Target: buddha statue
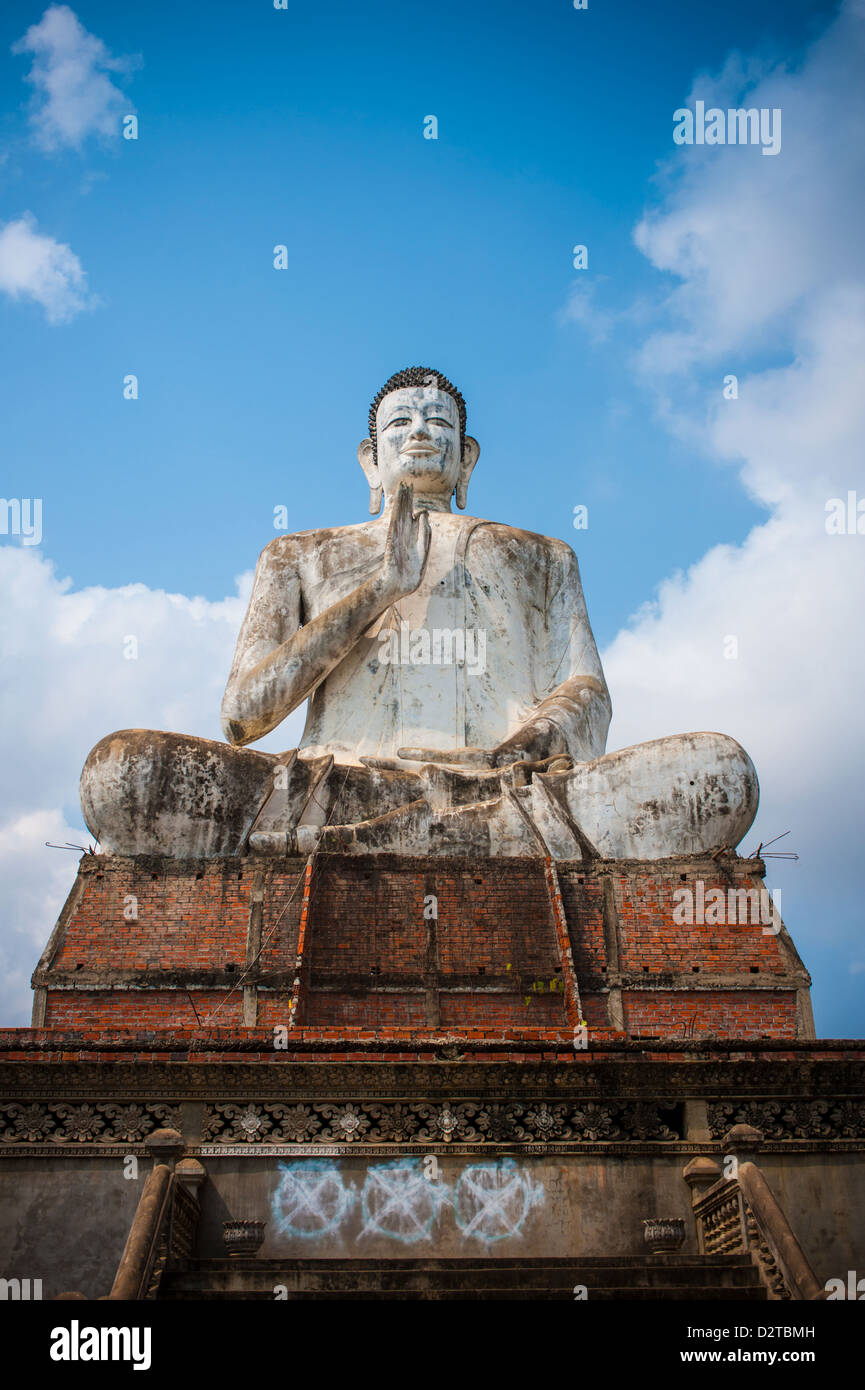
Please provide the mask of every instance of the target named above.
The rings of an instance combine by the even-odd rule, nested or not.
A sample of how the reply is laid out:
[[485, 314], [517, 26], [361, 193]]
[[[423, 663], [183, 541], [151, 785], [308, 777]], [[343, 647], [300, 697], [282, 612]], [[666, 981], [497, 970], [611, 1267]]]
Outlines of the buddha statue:
[[[732, 738], [709, 732], [675, 735], [606, 754], [611, 703], [585, 605], [575, 554], [565, 542], [463, 514], [480, 446], [466, 431], [466, 405], [460, 392], [440, 372], [415, 366], [391, 376], [373, 400], [358, 459], [369, 486], [371, 520], [343, 527], [280, 535], [264, 547], [221, 706], [225, 743], [168, 732], [125, 730], [102, 739], [88, 756], [80, 784], [86, 825], [107, 853], [194, 858], [246, 854], [285, 855], [319, 852], [653, 859], [735, 848], [754, 820], [758, 799], [757, 777], [748, 755]], [[249, 748], [308, 700], [305, 728], [298, 747], [278, 756]]]

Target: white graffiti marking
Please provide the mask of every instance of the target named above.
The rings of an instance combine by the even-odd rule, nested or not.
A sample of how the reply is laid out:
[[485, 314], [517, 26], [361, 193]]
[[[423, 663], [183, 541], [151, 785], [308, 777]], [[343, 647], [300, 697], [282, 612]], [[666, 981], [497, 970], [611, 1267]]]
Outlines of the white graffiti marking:
[[544, 1200], [543, 1188], [526, 1174], [521, 1174], [513, 1160], [505, 1159], [500, 1162], [468, 1167], [457, 1184], [454, 1199], [455, 1219], [465, 1237], [475, 1237], [488, 1242], [521, 1235], [523, 1223], [530, 1209]]
[[430, 1231], [443, 1195], [424, 1175], [419, 1160], [380, 1165], [370, 1169], [362, 1194], [362, 1210], [365, 1223], [360, 1235], [383, 1235], [409, 1243], [430, 1239]]
[[303, 1160], [292, 1165], [281, 1164], [282, 1177], [273, 1198], [272, 1208], [274, 1221], [280, 1233], [304, 1236], [318, 1236], [333, 1229], [340, 1224], [355, 1200], [354, 1194], [345, 1185], [338, 1171], [330, 1160]]
[[404, 1158], [367, 1167], [362, 1191], [358, 1192], [358, 1177], [342, 1176], [340, 1161], [328, 1158], [308, 1159], [280, 1164], [280, 1179], [271, 1199], [272, 1220], [279, 1235], [318, 1238], [341, 1227], [347, 1236], [346, 1219], [359, 1202], [363, 1221], [356, 1239], [383, 1237], [411, 1244], [432, 1239], [434, 1230], [442, 1237], [439, 1218], [450, 1209], [463, 1237], [488, 1242], [521, 1237], [528, 1213], [545, 1201], [545, 1189], [511, 1158], [466, 1166], [454, 1187], [442, 1177], [431, 1182], [420, 1158]]

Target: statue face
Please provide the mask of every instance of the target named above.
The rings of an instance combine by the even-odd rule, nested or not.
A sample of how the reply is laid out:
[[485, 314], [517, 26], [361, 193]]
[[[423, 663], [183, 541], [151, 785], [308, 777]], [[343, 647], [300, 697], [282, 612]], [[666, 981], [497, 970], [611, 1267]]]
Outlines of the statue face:
[[458, 408], [452, 397], [434, 385], [396, 389], [382, 399], [376, 413], [377, 459], [379, 475], [386, 494], [392, 497], [401, 481], [411, 482], [417, 494], [436, 495], [449, 499], [460, 475], [460, 433]]

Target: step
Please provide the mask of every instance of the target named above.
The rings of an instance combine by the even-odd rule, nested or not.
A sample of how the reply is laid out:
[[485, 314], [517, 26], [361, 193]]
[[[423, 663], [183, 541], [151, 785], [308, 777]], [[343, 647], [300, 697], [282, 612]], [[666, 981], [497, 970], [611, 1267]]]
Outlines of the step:
[[313, 1258], [291, 1257], [209, 1257], [188, 1261], [186, 1267], [233, 1270], [290, 1269], [311, 1271], [352, 1269], [427, 1270], [431, 1271], [511, 1268], [529, 1271], [536, 1268], [570, 1270], [575, 1269], [591, 1269], [604, 1270], [619, 1268], [685, 1270], [689, 1271], [716, 1268], [753, 1268], [751, 1256], [743, 1252], [726, 1255], [677, 1255], [597, 1256], [473, 1257], [332, 1257]]
[[283, 1286], [288, 1300], [339, 1299], [455, 1300], [460, 1299], [574, 1299], [574, 1286], [586, 1286], [588, 1299], [763, 1300], [767, 1294], [748, 1255], [702, 1256], [660, 1256], [506, 1259], [306, 1259], [290, 1260], [238, 1258], [191, 1260], [164, 1273], [159, 1297], [170, 1300], [199, 1299], [272, 1299], [275, 1286]]
[[170, 1272], [172, 1287], [196, 1286], [228, 1291], [234, 1287], [270, 1289], [279, 1283], [291, 1291], [381, 1290], [385, 1292], [473, 1287], [494, 1289], [519, 1286], [529, 1280], [534, 1287], [585, 1285], [589, 1289], [602, 1286], [656, 1288], [693, 1282], [709, 1288], [758, 1286], [759, 1278], [753, 1266], [683, 1270], [656, 1270], [613, 1266], [604, 1270], [580, 1268], [534, 1267], [530, 1270], [507, 1265], [457, 1270], [393, 1270], [385, 1266], [374, 1269], [298, 1270], [286, 1266], [242, 1271], [188, 1267]]
[[[572, 1287], [525, 1287], [518, 1289], [438, 1289], [385, 1292], [378, 1290], [311, 1291], [289, 1292], [285, 1301], [382, 1301], [575, 1301]], [[596, 1301], [766, 1301], [767, 1294], [765, 1288], [733, 1289], [706, 1289], [688, 1284], [658, 1289], [604, 1288], [589, 1291], [587, 1302]], [[232, 1292], [161, 1290], [160, 1297], [170, 1301], [274, 1301], [272, 1295], [262, 1292]]]

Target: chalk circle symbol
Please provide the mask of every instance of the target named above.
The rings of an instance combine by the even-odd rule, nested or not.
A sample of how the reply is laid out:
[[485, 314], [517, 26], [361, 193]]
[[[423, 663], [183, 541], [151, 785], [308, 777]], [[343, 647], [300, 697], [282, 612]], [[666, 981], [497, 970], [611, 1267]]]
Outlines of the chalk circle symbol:
[[439, 1206], [439, 1191], [434, 1183], [424, 1177], [419, 1160], [397, 1161], [392, 1164], [381, 1164], [370, 1168], [362, 1193], [363, 1235], [382, 1235], [407, 1243], [428, 1239]]
[[315, 1237], [331, 1231], [340, 1224], [353, 1202], [354, 1195], [344, 1182], [336, 1164], [331, 1159], [316, 1160], [310, 1159], [291, 1164], [280, 1164], [281, 1178], [273, 1198], [273, 1215], [280, 1233], [306, 1237]]
[[520, 1172], [514, 1160], [504, 1159], [496, 1162], [473, 1165], [465, 1169], [456, 1186], [454, 1197], [454, 1213], [456, 1222], [464, 1237], [474, 1237], [487, 1242], [521, 1236], [523, 1225], [530, 1209], [543, 1198], [542, 1189], [538, 1190], [530, 1178]]

